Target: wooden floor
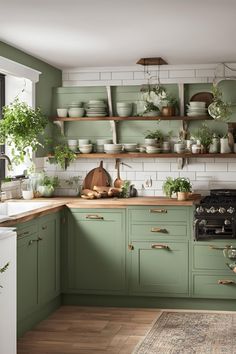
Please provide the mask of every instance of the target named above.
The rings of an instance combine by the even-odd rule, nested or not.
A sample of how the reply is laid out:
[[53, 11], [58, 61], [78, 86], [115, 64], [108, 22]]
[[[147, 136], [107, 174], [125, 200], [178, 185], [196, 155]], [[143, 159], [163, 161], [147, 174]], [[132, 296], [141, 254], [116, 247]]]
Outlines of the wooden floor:
[[148, 309], [114, 308], [63, 306], [50, 316], [50, 317], [43, 321], [32, 330], [26, 333], [18, 342], [18, 347], [17, 354], [96, 354], [130, 354], [138, 342], [142, 339], [151, 327], [154, 320], [161, 314], [160, 310]]

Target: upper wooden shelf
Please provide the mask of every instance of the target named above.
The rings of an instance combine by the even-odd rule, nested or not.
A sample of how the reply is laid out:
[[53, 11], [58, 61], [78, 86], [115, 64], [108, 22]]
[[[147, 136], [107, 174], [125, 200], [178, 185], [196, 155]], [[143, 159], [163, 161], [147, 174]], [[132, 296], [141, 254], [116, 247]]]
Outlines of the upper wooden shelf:
[[110, 121], [108, 120], [115, 121], [149, 121], [164, 120], [168, 121], [169, 120], [182, 120], [186, 121], [203, 120], [211, 120], [213, 119], [209, 116], [197, 116], [193, 117], [185, 116], [157, 116], [153, 117], [143, 116], [123, 117], [114, 116], [112, 117], [107, 116], [105, 117], [77, 117], [73, 118], [69, 117], [63, 118], [56, 117], [52, 117], [52, 120], [55, 121], [64, 122], [69, 121], [67, 122], [76, 121]]
[[89, 159], [97, 158], [101, 159], [112, 158], [166, 158], [231, 158], [236, 158], [236, 153], [227, 153], [223, 154], [219, 153], [198, 154], [186, 153], [159, 153], [155, 154], [149, 153], [143, 153], [135, 152], [133, 153], [124, 153], [114, 154], [104, 153], [100, 153], [80, 154], [82, 153], [77, 154], [77, 159], [84, 158]]

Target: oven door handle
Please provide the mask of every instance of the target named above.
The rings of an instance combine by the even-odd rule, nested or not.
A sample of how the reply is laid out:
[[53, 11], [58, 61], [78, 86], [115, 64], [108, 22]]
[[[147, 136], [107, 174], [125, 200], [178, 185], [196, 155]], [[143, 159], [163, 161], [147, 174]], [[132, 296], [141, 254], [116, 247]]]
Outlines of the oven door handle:
[[220, 247], [212, 245], [209, 245], [209, 248], [213, 250], [224, 250], [232, 248], [232, 246], [228, 245], [227, 245], [224, 247]]

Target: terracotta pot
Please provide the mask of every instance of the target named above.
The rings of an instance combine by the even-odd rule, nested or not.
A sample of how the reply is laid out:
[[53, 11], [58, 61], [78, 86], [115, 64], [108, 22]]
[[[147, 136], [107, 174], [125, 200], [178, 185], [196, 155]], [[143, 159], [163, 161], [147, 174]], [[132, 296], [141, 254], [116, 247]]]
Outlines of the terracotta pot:
[[161, 108], [163, 109], [162, 110], [161, 112], [162, 116], [175, 116], [175, 107], [171, 106], [165, 106]]
[[177, 200], [182, 201], [184, 201], [188, 199], [188, 196], [189, 192], [177, 192]]

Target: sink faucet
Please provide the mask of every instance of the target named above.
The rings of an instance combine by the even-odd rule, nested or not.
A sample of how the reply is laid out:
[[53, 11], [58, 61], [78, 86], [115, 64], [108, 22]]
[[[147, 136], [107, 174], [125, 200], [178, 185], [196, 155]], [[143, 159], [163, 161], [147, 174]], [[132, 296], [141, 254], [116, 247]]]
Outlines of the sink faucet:
[[[0, 202], [4, 201], [6, 198], [6, 192], [2, 192], [2, 181], [0, 178]], [[11, 165], [11, 161], [9, 157], [6, 154], [2, 153], [0, 155], [0, 160], [7, 160], [9, 165]]]

